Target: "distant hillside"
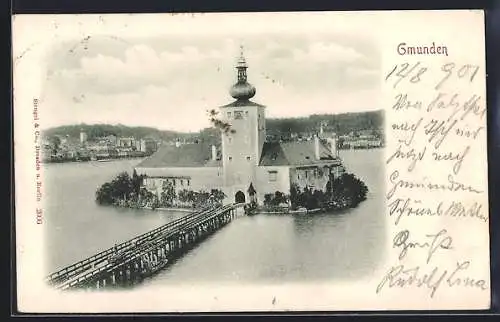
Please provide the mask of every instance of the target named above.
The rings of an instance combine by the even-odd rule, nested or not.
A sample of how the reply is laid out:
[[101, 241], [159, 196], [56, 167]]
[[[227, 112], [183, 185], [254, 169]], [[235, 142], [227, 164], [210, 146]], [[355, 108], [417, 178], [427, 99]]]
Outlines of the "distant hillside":
[[295, 118], [266, 119], [266, 128], [271, 133], [285, 135], [291, 133], [310, 133], [319, 131], [320, 125], [323, 124], [325, 131], [334, 132], [339, 135], [343, 135], [352, 132], [367, 130], [378, 132], [383, 128], [384, 122], [384, 110], [377, 111], [354, 113], [312, 115], [307, 117]]
[[[324, 124], [324, 130], [337, 133], [339, 135], [347, 134], [353, 132], [365, 130], [369, 130], [380, 133], [384, 123], [384, 111], [380, 111], [353, 113], [313, 115], [307, 117], [293, 118], [268, 118], [266, 121], [267, 134], [287, 136], [292, 133], [313, 133], [319, 131], [320, 125]], [[68, 135], [75, 138], [79, 137], [80, 131], [83, 129], [87, 134], [89, 139], [100, 137], [112, 134], [121, 137], [131, 137], [140, 138], [149, 137], [160, 140], [169, 141], [179, 139], [190, 141], [202, 140], [211, 144], [216, 144], [220, 142], [219, 132], [214, 128], [206, 128], [197, 133], [184, 133], [173, 131], [160, 130], [152, 127], [134, 127], [122, 125], [96, 124], [94, 125], [81, 124], [77, 125], [69, 125], [56, 127], [44, 131], [44, 135], [48, 137], [56, 135]]]
[[44, 131], [43, 135], [49, 137], [57, 135], [68, 135], [71, 137], [79, 137], [81, 130], [87, 133], [88, 139], [92, 140], [92, 139], [109, 135], [114, 135], [118, 137], [134, 137], [139, 138], [150, 137], [155, 139], [168, 140], [174, 139], [178, 137], [180, 133], [173, 131], [164, 131], [150, 127], [134, 127], [122, 125], [98, 124], [91, 125], [85, 124], [80, 124], [76, 125], [67, 125], [51, 128]]

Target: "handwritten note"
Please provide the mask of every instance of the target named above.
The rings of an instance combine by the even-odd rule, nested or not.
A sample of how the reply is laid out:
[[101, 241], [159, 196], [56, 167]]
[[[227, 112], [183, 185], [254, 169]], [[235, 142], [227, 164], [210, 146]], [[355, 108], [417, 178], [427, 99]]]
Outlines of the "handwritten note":
[[[387, 139], [389, 143], [386, 153], [387, 188], [386, 193], [387, 214], [391, 223], [391, 236], [390, 263], [385, 267], [374, 292], [380, 295], [389, 292], [400, 292], [394, 294], [412, 294], [426, 297], [437, 302], [458, 293], [483, 297], [486, 302], [489, 296], [488, 253], [486, 248], [488, 229], [486, 142], [486, 105], [484, 81], [485, 77], [484, 56], [467, 57], [462, 54], [464, 45], [446, 46], [446, 54], [429, 54], [434, 44], [410, 47], [403, 42], [394, 45], [396, 55], [389, 56], [395, 60], [385, 63], [383, 82], [387, 100]], [[408, 49], [413, 50], [413, 54], [408, 56]], [[405, 51], [400, 50], [404, 44]]]

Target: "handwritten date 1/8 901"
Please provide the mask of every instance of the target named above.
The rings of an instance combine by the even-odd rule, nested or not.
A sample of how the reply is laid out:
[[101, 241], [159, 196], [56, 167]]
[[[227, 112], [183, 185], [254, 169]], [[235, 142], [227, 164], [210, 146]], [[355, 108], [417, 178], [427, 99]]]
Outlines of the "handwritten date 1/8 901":
[[[420, 61], [413, 64], [406, 63], [396, 64], [385, 77], [386, 82], [394, 80], [393, 88], [396, 88], [400, 82], [407, 78], [410, 83], [419, 83], [428, 71], [428, 67], [422, 66]], [[459, 79], [466, 79], [472, 83], [479, 71], [480, 67], [477, 65], [465, 64], [457, 66], [455, 62], [451, 62], [441, 66], [440, 70], [443, 74], [433, 89], [438, 90], [453, 76]]]

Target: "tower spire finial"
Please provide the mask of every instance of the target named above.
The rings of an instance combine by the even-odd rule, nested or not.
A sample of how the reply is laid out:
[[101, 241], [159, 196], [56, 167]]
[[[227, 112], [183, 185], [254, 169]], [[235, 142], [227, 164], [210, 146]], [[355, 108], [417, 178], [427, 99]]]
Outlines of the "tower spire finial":
[[244, 49], [243, 45], [240, 45], [240, 55], [237, 62], [236, 68], [247, 68], [247, 65], [246, 60], [244, 56]]
[[247, 100], [255, 95], [255, 88], [247, 82], [247, 70], [248, 66], [245, 59], [244, 54], [244, 48], [242, 44], [240, 46], [240, 57], [239, 57], [236, 65], [237, 73], [237, 83], [231, 88], [230, 92], [231, 96], [239, 100]]

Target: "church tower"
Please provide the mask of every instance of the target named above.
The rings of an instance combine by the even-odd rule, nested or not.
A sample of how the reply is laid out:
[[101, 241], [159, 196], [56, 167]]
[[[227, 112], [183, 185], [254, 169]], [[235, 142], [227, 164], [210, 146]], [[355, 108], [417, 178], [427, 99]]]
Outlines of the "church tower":
[[222, 134], [223, 163], [224, 181], [226, 193], [231, 202], [249, 202], [251, 197], [252, 190], [256, 188], [256, 172], [260, 159], [266, 135], [265, 122], [265, 107], [249, 100], [256, 94], [256, 88], [247, 81], [247, 64], [243, 54], [243, 49], [236, 65], [237, 75], [237, 81], [230, 89], [230, 95], [236, 100], [228, 105], [220, 107], [220, 118], [231, 125], [231, 131]]

